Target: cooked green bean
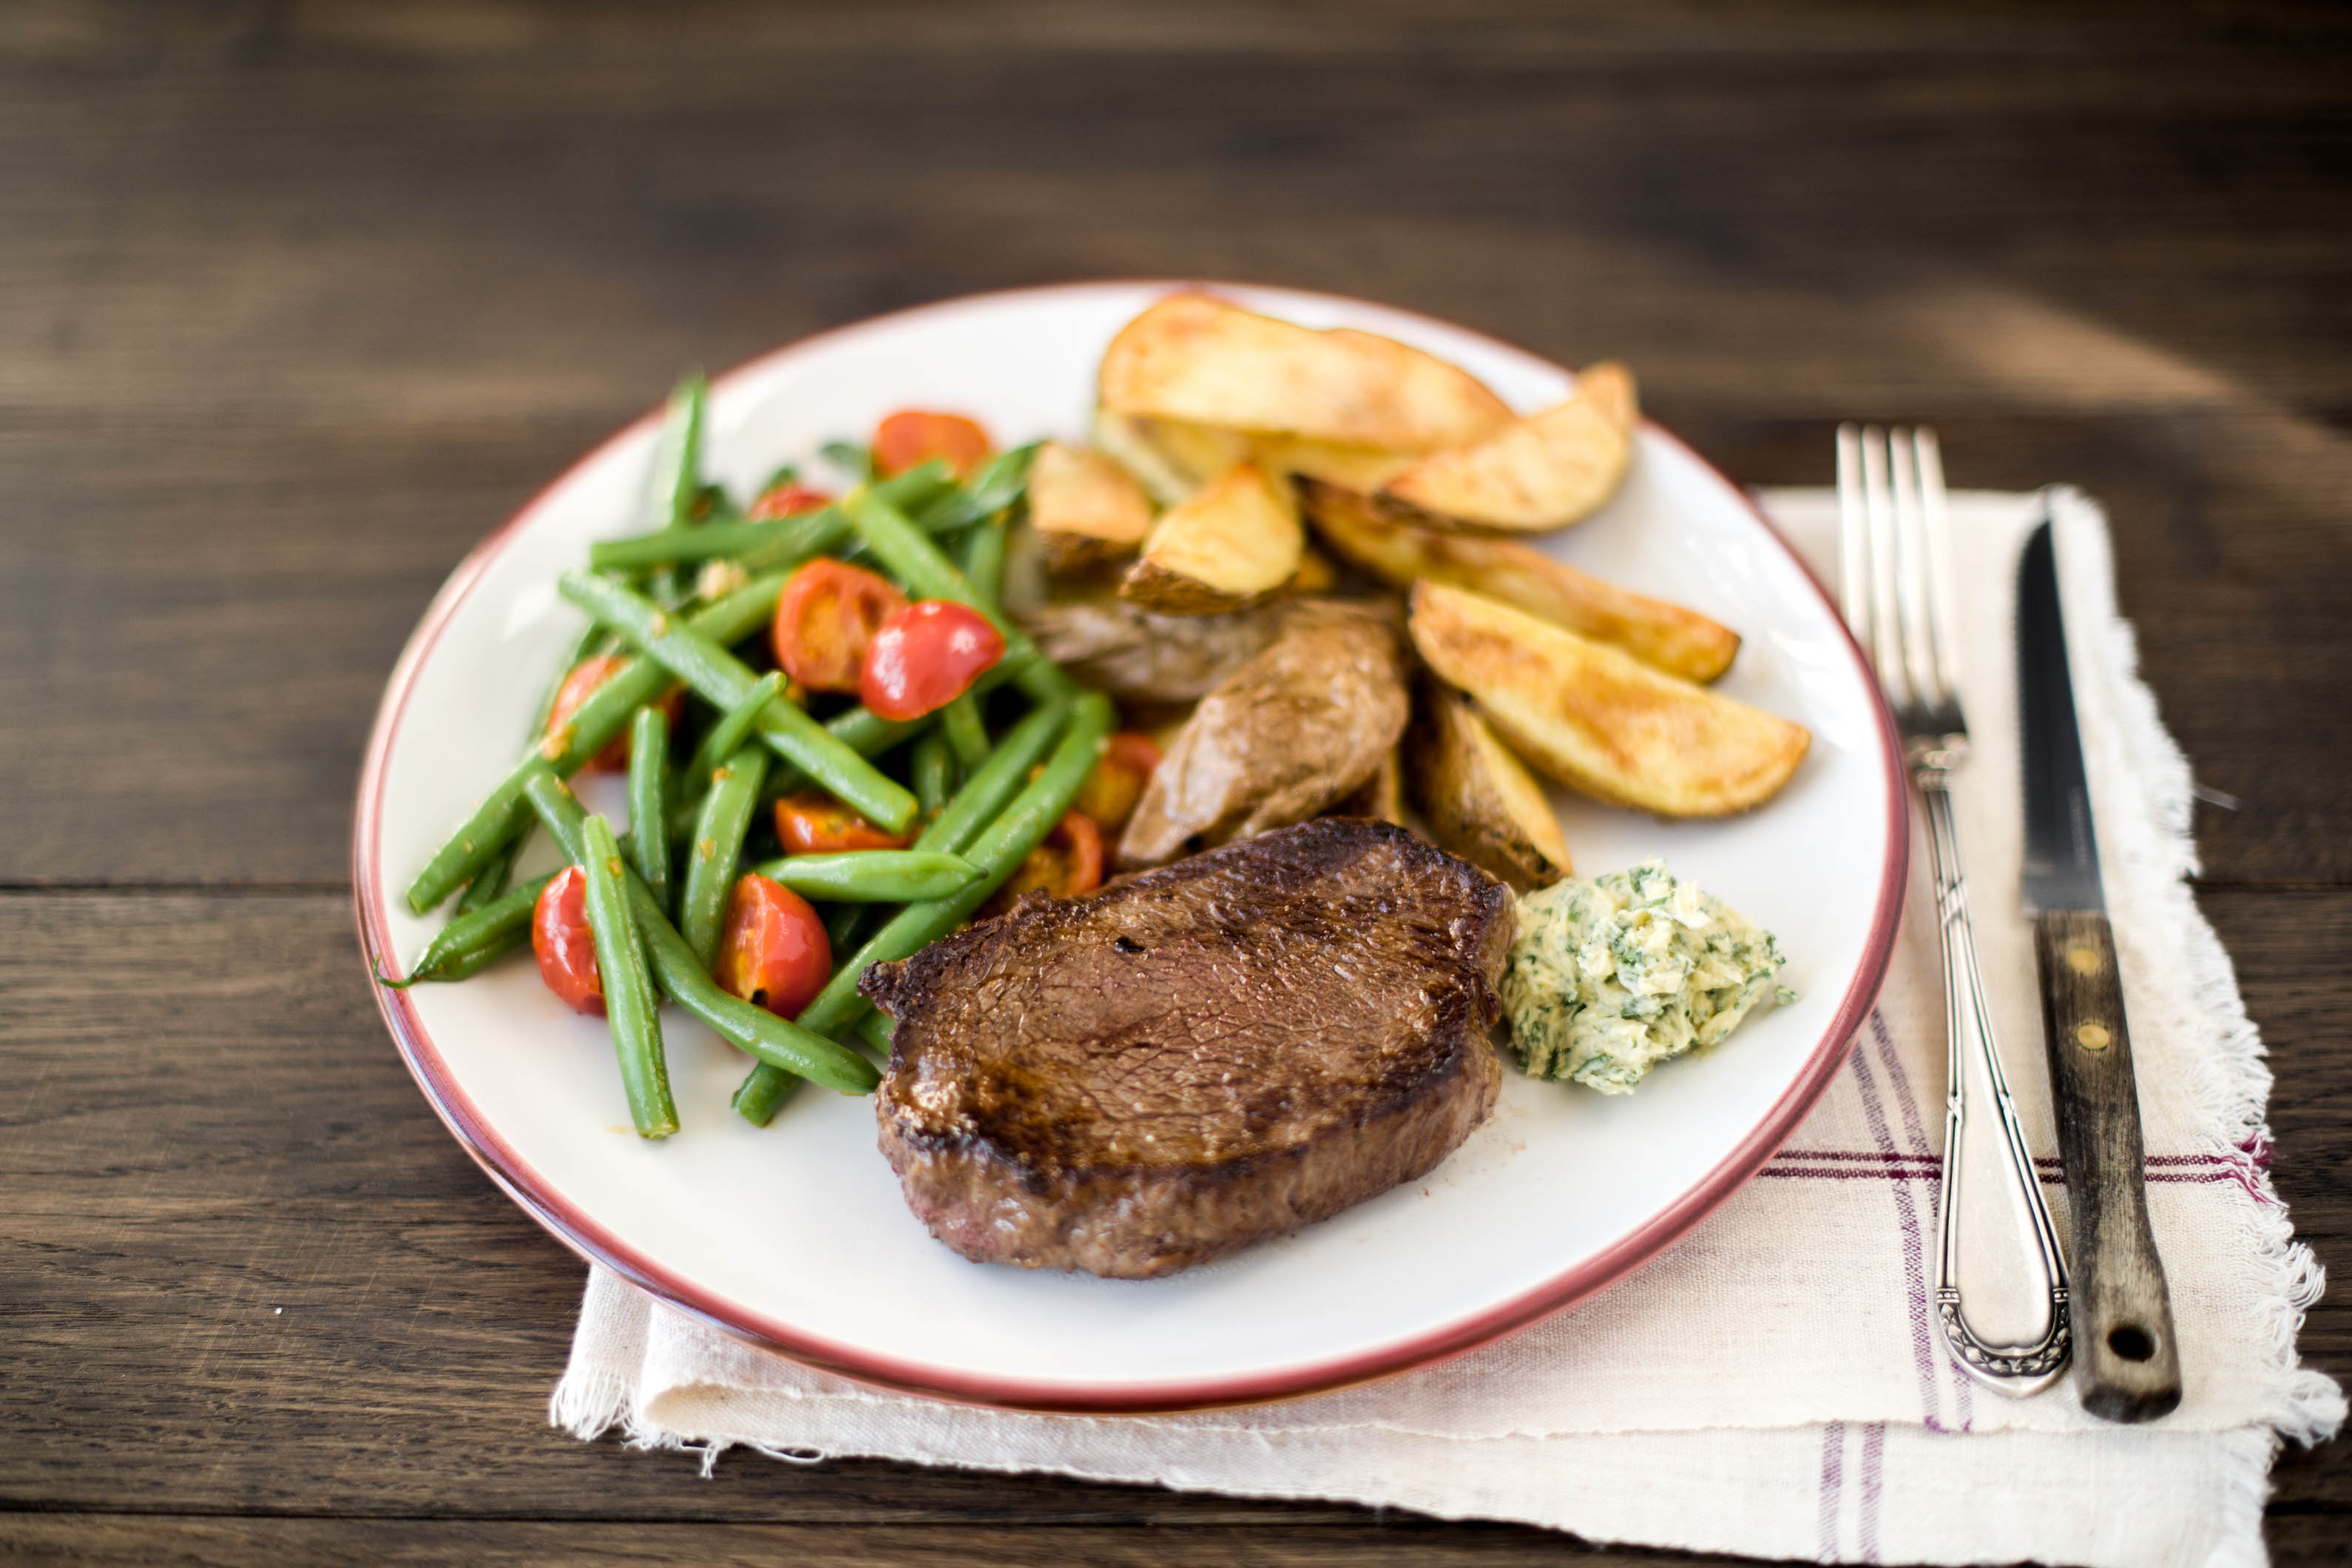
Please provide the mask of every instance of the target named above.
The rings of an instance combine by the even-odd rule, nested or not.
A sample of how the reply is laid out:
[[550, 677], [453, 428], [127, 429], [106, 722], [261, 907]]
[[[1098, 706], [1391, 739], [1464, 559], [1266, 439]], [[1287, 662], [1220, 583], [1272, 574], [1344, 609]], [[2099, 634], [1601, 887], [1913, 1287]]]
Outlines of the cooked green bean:
[[[857, 1023], [870, 1005], [857, 991], [858, 979], [872, 963], [904, 959], [961, 924], [1019, 866], [1061, 818], [1096, 763], [1115, 721], [1109, 699], [1088, 690], [1070, 706], [1068, 726], [1044, 768], [972, 842], [965, 857], [981, 869], [981, 877], [947, 899], [908, 905], [845, 963], [838, 964], [827, 984], [800, 1016], [803, 1026], [831, 1037]], [[736, 1092], [733, 1104], [740, 1115], [759, 1125], [769, 1121], [790, 1086], [784, 1075], [756, 1068]]]
[[458, 901], [457, 913], [462, 914], [473, 912], [499, 900], [504, 893], [515, 862], [529, 839], [527, 830], [512, 835], [467, 886]]
[[915, 742], [910, 757], [911, 780], [922, 815], [926, 820], [936, 815], [953, 793], [957, 766], [942, 733], [936, 728]]
[[1024, 492], [1038, 444], [1034, 444], [1002, 453], [987, 461], [969, 482], [932, 510], [919, 512], [914, 503], [893, 500], [929, 532], [948, 532], [992, 517], [1016, 503]]
[[874, 1008], [860, 1021], [856, 1032], [867, 1044], [887, 1058], [890, 1055], [895, 1029], [895, 1021], [890, 1016]]
[[701, 742], [682, 777], [678, 793], [682, 798], [697, 798], [703, 793], [719, 764], [741, 746], [768, 703], [782, 693], [784, 678], [781, 671], [772, 671], [759, 679], [740, 702], [722, 713]]
[[819, 449], [824, 458], [850, 474], [859, 482], [870, 482], [876, 478], [875, 464], [870, 447], [863, 444], [839, 440], [824, 442]]
[[[878, 1082], [878, 1074], [861, 1055], [727, 993], [698, 966], [690, 949], [632, 870], [627, 876], [632, 911], [656, 980], [668, 997], [707, 1024], [722, 1037], [777, 1071], [781, 1090], [788, 1090], [793, 1074], [847, 1094], [866, 1094]], [[526, 781], [526, 801], [567, 855], [579, 857], [586, 813], [568, 786], [551, 773], [540, 772]]]
[[[782, 518], [662, 527], [652, 532], [591, 544], [590, 565], [598, 571], [635, 571], [667, 563], [734, 558], [754, 572], [794, 565], [809, 557], [839, 550], [852, 536], [851, 524], [837, 506]], [[873, 489], [929, 530], [950, 526], [932, 520], [951, 515], [959, 525], [963, 520], [960, 505], [950, 513], [942, 509], [942, 498], [961, 498], [943, 464], [932, 463], [877, 483]]]
[[1008, 730], [984, 762], [970, 773], [955, 795], [916, 839], [912, 849], [963, 854], [1026, 783], [1030, 769], [1046, 753], [1070, 716], [1071, 704], [1066, 700], [1042, 704]]
[[644, 949], [626, 889], [629, 872], [609, 824], [600, 816], [590, 816], [583, 826], [581, 866], [585, 875], [585, 912], [594, 944], [606, 1016], [633, 1121], [641, 1137], [662, 1138], [677, 1131], [678, 1123], [669, 1088], [656, 1002]]
[[611, 651], [616, 641], [611, 632], [591, 620], [583, 629], [560, 663], [546, 688], [525, 739], [527, 743], [537, 744], [545, 735], [557, 700], [573, 668], [589, 658]]
[[382, 982], [394, 990], [426, 982], [452, 982], [464, 979], [529, 942], [530, 922], [540, 892], [554, 879], [551, 873], [512, 888], [498, 898], [450, 921], [435, 937], [402, 980]]
[[859, 939], [858, 934], [865, 921], [874, 913], [875, 906], [845, 902], [836, 903], [827, 915], [825, 921], [830, 952], [854, 952]]
[[669, 902], [670, 858], [667, 828], [669, 792], [669, 727], [667, 714], [659, 705], [650, 704], [639, 709], [633, 719], [628, 778], [629, 814], [633, 834], [632, 861], [657, 903], [667, 908]]
[[967, 532], [961, 548], [961, 567], [974, 591], [991, 604], [1001, 604], [1007, 541], [1005, 523], [992, 520], [981, 522]]
[[1012, 679], [1033, 697], [1042, 700], [1070, 694], [1076, 688], [1067, 676], [1040, 655], [1034, 641], [990, 599], [982, 596], [930, 539], [891, 503], [870, 489], [859, 489], [845, 497], [841, 506], [878, 559], [919, 598], [955, 600], [979, 611], [997, 627], [1006, 645], [1002, 665], [1013, 671]]
[[814, 900], [840, 902], [851, 905], [927, 900], [953, 894], [980, 874], [977, 868], [960, 856], [934, 851], [877, 849], [787, 856], [761, 863], [750, 868]]
[[[683, 380], [671, 393], [651, 464], [651, 498], [647, 510], [657, 529], [686, 529], [702, 521], [696, 505], [700, 488], [700, 450], [708, 384], [698, 374]], [[666, 563], [656, 567], [648, 587], [651, 597], [666, 605], [675, 604], [683, 596], [675, 566]]]
[[[886, 721], [861, 705], [845, 710], [825, 721], [824, 730], [862, 756], [870, 758], [936, 723], [932, 714], [910, 721]], [[772, 770], [765, 794], [771, 800], [808, 786], [811, 782], [805, 773], [785, 763]], [[1014, 672], [1001, 662], [976, 679], [970, 692], [977, 699], [1003, 684]]]
[[[757, 683], [751, 671], [722, 647], [618, 582], [572, 571], [561, 577], [558, 591], [604, 622], [614, 626], [652, 659], [669, 668], [716, 708], [731, 710]], [[794, 705], [772, 700], [754, 724], [762, 742], [803, 769], [813, 780], [887, 832], [902, 833], [912, 822], [919, 805], [911, 793], [884, 774]]]
[[[405, 894], [412, 911], [425, 914], [469, 880], [528, 819], [522, 791], [530, 776], [542, 771], [569, 775], [623, 731], [636, 709], [656, 698], [675, 679], [656, 661], [637, 658], [620, 668], [583, 703], [560, 732], [536, 742], [419, 874]], [[785, 579], [779, 574], [756, 580], [740, 591], [690, 616], [684, 625], [719, 645], [739, 640], [772, 615]]]
[[744, 840], [768, 763], [764, 752], [748, 745], [734, 752], [714, 773], [710, 788], [704, 799], [694, 837], [688, 853], [678, 904], [678, 928], [704, 971], [711, 970], [719, 946], [728, 899], [733, 886]]
[[967, 689], [940, 710], [940, 732], [943, 735], [961, 769], [969, 770], [978, 765], [989, 753], [991, 744], [975, 694]]

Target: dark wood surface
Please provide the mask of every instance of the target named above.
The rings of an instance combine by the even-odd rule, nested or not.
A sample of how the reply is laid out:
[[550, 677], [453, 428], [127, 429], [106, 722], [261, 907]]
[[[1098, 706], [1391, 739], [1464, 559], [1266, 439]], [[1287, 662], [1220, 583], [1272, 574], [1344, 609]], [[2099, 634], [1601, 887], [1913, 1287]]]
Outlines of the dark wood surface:
[[[1528, 1530], [865, 1463], [795, 1467], [738, 1456], [701, 1482], [690, 1458], [574, 1443], [544, 1426], [582, 1270], [481, 1178], [414, 1092], [373, 1012], [350, 928], [346, 858], [353, 774], [374, 701], [406, 631], [464, 549], [689, 364], [723, 365], [819, 327], [970, 289], [1102, 275], [1203, 274], [1328, 288], [1450, 316], [1566, 360], [1627, 357], [1654, 412], [1745, 482], [1822, 482], [1839, 417], [1932, 418], [1958, 484], [2081, 483], [2108, 502], [2145, 669], [2203, 782], [2241, 804], [2200, 810], [2201, 890], [2273, 1052], [2278, 1185], [2324, 1262], [2352, 1263], [2352, 641], [2340, 630], [2352, 581], [2352, 13], [2231, 7], [1644, 7], [983, 4], [807, 7], [221, 4], [0, 9], [0, 1025], [9, 1090], [0, 1112], [0, 1552], [32, 1562], [641, 1561], [1454, 1563], [1635, 1559]], [[2269, 1525], [2280, 1562], [2336, 1561], [2352, 1533], [2352, 1462], [2330, 1447], [2284, 1458]], [[2305, 1355], [2352, 1375], [2352, 1311], [2326, 1300], [2305, 1327]]]

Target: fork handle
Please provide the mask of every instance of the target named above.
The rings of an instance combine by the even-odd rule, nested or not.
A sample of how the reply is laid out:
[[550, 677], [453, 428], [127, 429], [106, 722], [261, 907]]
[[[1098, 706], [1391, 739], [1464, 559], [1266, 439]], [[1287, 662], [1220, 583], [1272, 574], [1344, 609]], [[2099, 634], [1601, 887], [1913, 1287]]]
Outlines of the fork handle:
[[[2071, 1350], [2067, 1278], [2056, 1236], [2006, 1079], [1979, 973], [1950, 795], [1942, 769], [1922, 767], [1918, 781], [1927, 819], [1947, 1005], [1948, 1087], [1936, 1306], [1955, 1363], [1977, 1382], [2007, 1395], [2022, 1397], [2047, 1388], [2064, 1370]], [[2000, 1261], [1990, 1272], [2009, 1278], [1976, 1283], [2010, 1286], [2013, 1323], [2021, 1300], [2041, 1306], [2041, 1330], [2021, 1342], [1985, 1337], [1971, 1321], [1963, 1258]], [[1989, 1111], [1997, 1119], [1998, 1139], [1989, 1142], [1967, 1136], [1970, 1116]], [[1975, 1247], [1963, 1246], [1964, 1231], [1979, 1238]]]
[[2074, 1280], [2072, 1310], [2077, 1350], [2076, 1385], [2085, 1409], [2110, 1421], [2134, 1422], [2157, 1418], [2178, 1406], [2183, 1390], [2166, 1279], [2152, 1235], [2145, 1196], [2143, 1142], [2128, 1034], [2111, 927], [2098, 911], [2045, 910], [2035, 917], [2035, 942], [2048, 1051], [2057, 1105], [2060, 1152], [2072, 1210]]

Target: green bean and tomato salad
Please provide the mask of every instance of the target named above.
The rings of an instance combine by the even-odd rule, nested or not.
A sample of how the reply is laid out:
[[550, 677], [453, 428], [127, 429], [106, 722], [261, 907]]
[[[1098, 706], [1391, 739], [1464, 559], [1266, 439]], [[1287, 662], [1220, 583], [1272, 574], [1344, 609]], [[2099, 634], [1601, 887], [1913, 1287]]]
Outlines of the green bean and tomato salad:
[[[623, 1091], [640, 1135], [659, 1139], [677, 1131], [660, 1006], [671, 1002], [753, 1058], [733, 1108], [763, 1125], [803, 1080], [852, 1094], [871, 1092], [892, 1032], [856, 989], [870, 964], [900, 959], [1031, 890], [1072, 897], [1100, 884], [1105, 833], [1115, 834], [1158, 758], [1147, 739], [1116, 731], [1113, 705], [1047, 660], [1001, 605], [1008, 535], [1022, 512], [1032, 447], [998, 451], [979, 424], [958, 415], [907, 410], [883, 421], [868, 445], [832, 442], [824, 452], [856, 482], [840, 497], [813, 487], [788, 467], [742, 500], [705, 477], [706, 384], [695, 375], [670, 396], [635, 535], [599, 542], [556, 586], [588, 619], [550, 679], [521, 754], [406, 889], [416, 914], [453, 902], [454, 914], [394, 986], [461, 981], [528, 947], [548, 988], [575, 1010], [606, 1019]], [[598, 771], [625, 774], [627, 832], [586, 810], [566, 780]], [[542, 832], [563, 863], [513, 880], [533, 832]]]

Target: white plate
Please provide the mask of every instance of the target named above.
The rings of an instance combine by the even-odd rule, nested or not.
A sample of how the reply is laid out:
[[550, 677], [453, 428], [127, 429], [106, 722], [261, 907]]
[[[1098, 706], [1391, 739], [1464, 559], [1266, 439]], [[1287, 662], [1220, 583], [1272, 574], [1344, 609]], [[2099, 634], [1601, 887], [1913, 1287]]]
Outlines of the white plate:
[[[1722, 822], [1673, 824], [1564, 799], [1565, 833], [1581, 870], [1596, 874], [1655, 855], [1780, 935], [1799, 1002], [1758, 1015], [1719, 1050], [1664, 1067], [1634, 1096], [1615, 1099], [1507, 1073], [1497, 1112], [1433, 1173], [1300, 1233], [1162, 1280], [1130, 1283], [971, 1264], [932, 1239], [908, 1210], [877, 1147], [871, 1102], [806, 1089], [763, 1131], [727, 1109], [747, 1061], [674, 1008], [664, 1019], [682, 1133], [657, 1144], [633, 1136], [603, 1023], [568, 1013], [523, 959], [464, 984], [377, 993], [394, 1037], [436, 1111], [504, 1188], [565, 1241], [681, 1306], [811, 1363], [877, 1384], [977, 1402], [1064, 1409], [1175, 1409], [1276, 1397], [1360, 1381], [1460, 1352], [1549, 1312], [1640, 1265], [1737, 1188], [1784, 1139], [1834, 1072], [1884, 974], [1906, 868], [1905, 796], [1894, 739], [1857, 652], [1820, 589], [1738, 491], [1663, 431], [1645, 427], [1629, 482], [1602, 515], [1544, 545], [1609, 579], [1696, 606], [1744, 634], [1744, 648], [1721, 689], [1810, 726], [1812, 752], [1785, 793], [1758, 814]], [[365, 952], [396, 968], [419, 952], [441, 920], [411, 917], [398, 892], [511, 761], [550, 671], [582, 624], [551, 586], [593, 540], [627, 533], [654, 439], [648, 418], [598, 448], [475, 551], [431, 605], [389, 682], [363, 773], [355, 833], [355, 892]], [[736, 491], [905, 405], [967, 410], [1004, 443], [1084, 432], [1097, 356], [1114, 331], [1172, 284], [1118, 282], [986, 295], [884, 317], [788, 347], [720, 379], [710, 397], [710, 468]], [[1396, 336], [1467, 367], [1523, 411], [1558, 400], [1570, 381], [1561, 369], [1461, 329], [1357, 301], [1268, 289], [1223, 289], [1244, 305], [1315, 326], [1349, 324]], [[619, 816], [617, 791], [591, 801]]]

